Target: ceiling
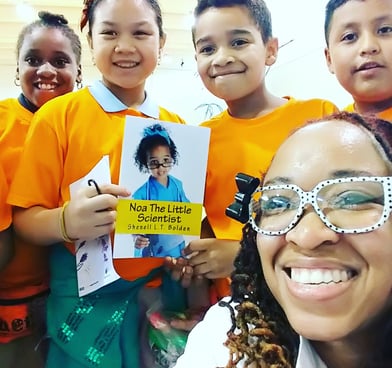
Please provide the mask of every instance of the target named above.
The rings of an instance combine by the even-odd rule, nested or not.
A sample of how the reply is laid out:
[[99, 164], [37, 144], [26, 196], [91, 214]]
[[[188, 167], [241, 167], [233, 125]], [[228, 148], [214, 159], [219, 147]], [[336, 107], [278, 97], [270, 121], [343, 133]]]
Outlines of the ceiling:
[[[91, 55], [88, 49], [85, 34], [80, 34], [78, 24], [80, 17], [83, 0], [0, 0], [0, 67], [15, 67], [15, 47], [18, 34], [24, 25], [36, 19], [38, 11], [45, 10], [58, 14], [63, 14], [81, 38], [83, 50], [82, 62], [84, 69], [89, 68], [93, 68], [91, 60]], [[193, 49], [191, 38], [190, 30], [192, 22], [192, 12], [197, 0], [159, 0], [163, 14], [164, 29], [167, 34], [167, 40], [160, 68], [176, 69], [185, 68], [190, 68], [193, 63]]]

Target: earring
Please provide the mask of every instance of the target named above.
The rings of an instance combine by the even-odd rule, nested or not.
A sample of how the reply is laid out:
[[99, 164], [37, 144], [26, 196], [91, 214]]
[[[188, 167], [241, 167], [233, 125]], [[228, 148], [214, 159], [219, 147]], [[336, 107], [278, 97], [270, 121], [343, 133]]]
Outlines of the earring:
[[14, 82], [15, 86], [19, 87], [21, 85], [20, 82], [19, 76], [17, 73], [14, 79]]
[[161, 63], [162, 59], [162, 49], [159, 49], [159, 51], [157, 61], [157, 62], [158, 67]]
[[78, 90], [79, 89], [83, 88], [83, 82], [81, 80], [77, 80], [76, 82], [76, 86]]

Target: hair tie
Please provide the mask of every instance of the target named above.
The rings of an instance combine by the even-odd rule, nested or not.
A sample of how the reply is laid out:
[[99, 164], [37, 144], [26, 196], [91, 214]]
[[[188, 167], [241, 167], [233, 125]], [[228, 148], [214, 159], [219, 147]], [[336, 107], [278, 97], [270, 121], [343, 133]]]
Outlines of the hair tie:
[[88, 13], [91, 6], [94, 1], [95, 0], [84, 0], [83, 3], [82, 13], [80, 23], [80, 30], [83, 31], [83, 29], [87, 23], [88, 21]]
[[227, 207], [225, 212], [226, 216], [234, 219], [244, 224], [249, 221], [250, 214], [249, 213], [249, 207], [253, 193], [259, 185], [260, 181], [258, 178], [247, 175], [248, 174], [238, 173], [235, 178], [237, 186], [239, 191], [235, 195], [235, 201], [231, 205]]
[[170, 137], [168, 133], [161, 125], [157, 124], [154, 125], [149, 127], [146, 127], [143, 131], [143, 137], [150, 137], [156, 135], [158, 135], [164, 138], [167, 142], [170, 147], [171, 142]]

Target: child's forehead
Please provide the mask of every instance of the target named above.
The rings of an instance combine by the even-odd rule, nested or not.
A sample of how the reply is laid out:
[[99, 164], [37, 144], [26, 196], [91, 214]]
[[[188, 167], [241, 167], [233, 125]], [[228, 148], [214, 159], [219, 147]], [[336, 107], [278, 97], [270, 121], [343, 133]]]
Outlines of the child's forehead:
[[230, 6], [232, 7], [212, 8], [208, 8], [196, 18], [194, 29], [195, 39], [204, 38], [208, 36], [220, 34], [226, 34], [230, 33], [230, 30], [239, 29], [253, 29], [260, 33], [259, 27], [246, 7], [242, 6]]
[[392, 16], [392, 0], [349, 0], [345, 1], [340, 1], [338, 7], [333, 5], [337, 3], [331, 0], [327, 6], [324, 28], [327, 43], [332, 33], [341, 32], [349, 28], [362, 28], [375, 27], [385, 21], [391, 22]]
[[212, 26], [214, 22], [220, 21], [223, 22], [227, 22], [236, 24], [238, 22], [243, 23], [249, 25], [256, 25], [256, 22], [251, 13], [245, 6], [235, 5], [236, 6], [216, 7], [212, 7], [208, 8], [196, 17], [195, 26], [196, 31], [200, 26], [206, 25]]
[[30, 33], [26, 34], [21, 45], [20, 52], [21, 55], [27, 52], [50, 52], [63, 54], [69, 52], [73, 53], [72, 48], [71, 40], [66, 36], [62, 30], [54, 27], [38, 27], [34, 29]]
[[155, 145], [154, 145], [148, 149], [148, 153], [150, 156], [154, 155], [158, 155], [162, 154], [166, 155], [170, 155], [170, 149], [168, 145], [161, 144], [157, 144]]
[[381, 20], [387, 17], [392, 17], [392, 0], [348, 0], [340, 6], [335, 8], [332, 15], [330, 29], [334, 24], [349, 23], [365, 23], [380, 19]]

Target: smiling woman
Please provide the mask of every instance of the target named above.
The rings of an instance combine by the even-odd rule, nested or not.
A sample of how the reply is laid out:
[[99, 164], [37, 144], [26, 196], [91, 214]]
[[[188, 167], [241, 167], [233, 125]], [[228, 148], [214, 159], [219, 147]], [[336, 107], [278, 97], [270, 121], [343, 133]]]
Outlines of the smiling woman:
[[[392, 335], [391, 319], [392, 303], [391, 291], [392, 287], [392, 218], [392, 123], [351, 113], [340, 113], [308, 124], [297, 130], [281, 145], [264, 177], [261, 187], [255, 190], [253, 201], [244, 204], [244, 210], [250, 212], [249, 223], [245, 225], [240, 249], [232, 276], [232, 297], [211, 308], [204, 319], [190, 334], [184, 355], [178, 360], [176, 368], [191, 367], [215, 368], [219, 366], [263, 368], [267, 367], [328, 368], [386, 367], [392, 365], [392, 356], [389, 346]], [[206, 358], [201, 358], [201, 350]]]

